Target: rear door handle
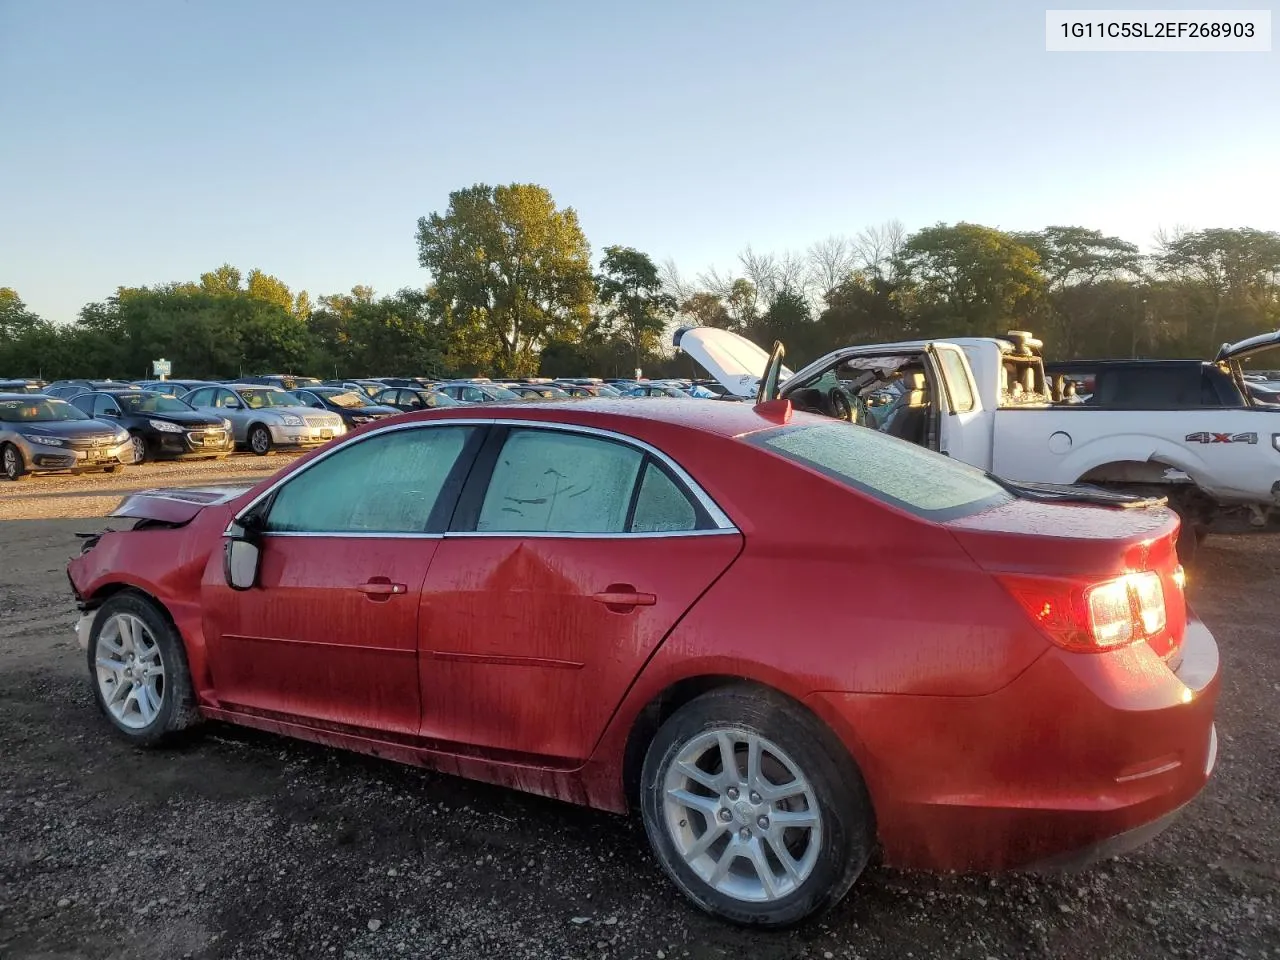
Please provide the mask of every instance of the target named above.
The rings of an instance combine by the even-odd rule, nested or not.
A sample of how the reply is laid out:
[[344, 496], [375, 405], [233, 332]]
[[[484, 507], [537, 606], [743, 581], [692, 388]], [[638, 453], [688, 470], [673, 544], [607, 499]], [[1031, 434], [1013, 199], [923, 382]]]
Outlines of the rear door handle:
[[629, 612], [638, 606], [652, 606], [656, 604], [657, 598], [655, 594], [639, 592], [631, 584], [611, 584], [606, 590], [593, 595], [592, 599], [596, 602], [603, 604], [613, 612], [623, 613]]
[[392, 583], [389, 578], [376, 577], [363, 584], [359, 585], [356, 589], [367, 596], [372, 600], [379, 601], [384, 601], [395, 595], [407, 593], [407, 586], [402, 583]]

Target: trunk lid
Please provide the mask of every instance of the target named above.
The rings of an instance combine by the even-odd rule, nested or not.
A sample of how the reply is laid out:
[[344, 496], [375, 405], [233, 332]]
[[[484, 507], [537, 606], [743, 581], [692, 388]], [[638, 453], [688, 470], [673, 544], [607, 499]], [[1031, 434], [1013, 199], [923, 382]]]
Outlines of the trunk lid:
[[[751, 341], [730, 331], [709, 327], [681, 327], [673, 335], [673, 345], [688, 354], [733, 396], [745, 399], [755, 399], [759, 383], [769, 365], [770, 353]], [[783, 365], [779, 381], [784, 380], [792, 375], [792, 371]]]
[[1187, 615], [1182, 572], [1176, 551], [1179, 517], [1161, 504], [1140, 501], [1112, 507], [1023, 495], [972, 515], [945, 522], [957, 541], [979, 566], [1007, 585], [1011, 581], [1069, 584], [1081, 589], [1119, 579], [1131, 574], [1156, 573], [1161, 581], [1167, 625], [1144, 639], [1154, 652], [1169, 662], [1177, 658], [1186, 628]]
[[252, 489], [252, 485], [226, 485], [183, 489], [157, 489], [140, 491], [125, 498], [109, 516], [119, 518], [157, 521], [170, 524], [186, 524], [206, 507], [225, 504]]

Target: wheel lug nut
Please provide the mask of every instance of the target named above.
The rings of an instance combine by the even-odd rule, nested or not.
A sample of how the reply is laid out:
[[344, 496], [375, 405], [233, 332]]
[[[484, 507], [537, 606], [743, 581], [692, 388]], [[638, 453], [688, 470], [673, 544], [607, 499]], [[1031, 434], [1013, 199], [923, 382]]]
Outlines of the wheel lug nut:
[[732, 817], [731, 812], [727, 809], [721, 809], [718, 815], [719, 819], [723, 822], [728, 822]]
[[732, 787], [728, 789], [727, 794], [728, 798], [732, 801], [736, 801], [739, 796], [739, 791], [735, 788]]
[[757, 822], [759, 827], [762, 829], [768, 829], [769, 825], [769, 820], [767, 816], [760, 816]]
[[751, 803], [755, 804], [759, 804], [762, 798], [756, 791], [751, 791], [749, 798]]
[[750, 831], [745, 827], [740, 830], [739, 835], [741, 840], [745, 841], [750, 839]]

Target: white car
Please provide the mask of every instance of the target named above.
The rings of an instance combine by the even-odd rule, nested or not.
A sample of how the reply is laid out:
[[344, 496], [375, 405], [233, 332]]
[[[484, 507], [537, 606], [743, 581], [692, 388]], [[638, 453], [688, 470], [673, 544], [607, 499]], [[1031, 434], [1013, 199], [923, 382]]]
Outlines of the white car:
[[[1234, 402], [1218, 397], [1213, 405], [1137, 408], [1092, 397], [1085, 402], [1054, 394], [1054, 385], [1047, 381], [1039, 342], [1028, 333], [1012, 332], [1005, 337], [914, 341], [839, 349], [793, 373], [781, 364], [781, 344], [773, 354], [726, 330], [697, 327], [678, 330], [674, 342], [739, 398], [763, 400], [785, 397], [795, 406], [868, 425], [1013, 481], [1059, 484], [1090, 483], [1131, 492], [1162, 495], [1183, 515], [1187, 533], [1199, 536], [1220, 507], [1247, 507], [1259, 526], [1280, 502], [1280, 407], [1255, 402], [1241, 386]], [[1224, 346], [1210, 365], [1242, 384], [1240, 362], [1280, 345], [1280, 331]], [[869, 417], [866, 398], [894, 383], [900, 392], [887, 412]], [[1186, 537], [1179, 544], [1189, 552], [1193, 545]]]

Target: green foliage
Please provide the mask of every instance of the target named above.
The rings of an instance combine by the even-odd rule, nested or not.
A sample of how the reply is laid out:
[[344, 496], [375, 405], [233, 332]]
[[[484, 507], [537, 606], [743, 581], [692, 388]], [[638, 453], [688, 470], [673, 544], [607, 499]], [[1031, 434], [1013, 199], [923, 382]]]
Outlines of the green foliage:
[[1040, 258], [1034, 250], [1003, 231], [964, 222], [951, 226], [941, 223], [910, 236], [900, 256], [900, 271], [908, 279], [919, 328], [923, 334], [981, 336], [1004, 331], [1012, 323], [1026, 325], [1036, 312], [1044, 293], [1044, 277], [1039, 270]]
[[814, 244], [805, 259], [743, 252], [740, 275], [712, 273], [686, 285], [670, 264], [659, 270], [648, 255], [628, 246], [608, 246], [593, 277], [589, 247], [572, 208], [558, 208], [544, 187], [516, 184], [497, 187], [480, 185], [451, 194], [447, 210], [418, 221], [418, 255], [432, 283], [380, 297], [367, 285], [315, 299], [263, 271], [224, 264], [192, 281], [118, 290], [102, 302], [86, 304], [72, 323], [53, 324], [31, 312], [14, 289], [0, 286], [0, 375], [57, 377], [149, 376], [152, 359], [168, 358], [177, 377], [225, 377], [268, 372], [303, 372], [327, 377], [379, 375], [630, 375], [637, 366], [650, 376], [699, 376], [688, 357], [668, 352], [665, 330], [675, 323], [697, 323], [742, 332], [766, 347], [781, 338], [793, 368], [842, 345], [939, 336], [991, 335], [1026, 327], [1043, 336], [1051, 356], [1211, 356], [1221, 344], [1280, 327], [1280, 233], [1244, 228], [1214, 228], [1166, 237], [1155, 254], [1143, 257], [1132, 243], [1079, 226], [1055, 226], [1016, 235], [975, 224], [937, 224], [909, 236], [896, 224]]
[[601, 261], [601, 271], [596, 280], [598, 297], [603, 310], [604, 330], [630, 345], [636, 368], [641, 368], [645, 356], [659, 352], [661, 335], [676, 308], [676, 298], [663, 290], [657, 267], [649, 256], [633, 248], [618, 246], [608, 246]]
[[429, 271], [445, 317], [468, 346], [459, 363], [492, 354], [496, 372], [514, 376], [537, 368], [537, 351], [551, 338], [575, 340], [587, 322], [594, 293], [589, 247], [573, 208], [558, 209], [546, 188], [529, 183], [494, 187], [481, 184], [450, 194], [447, 212], [419, 218], [417, 235], [420, 264]]

